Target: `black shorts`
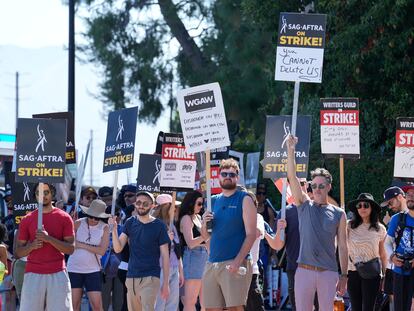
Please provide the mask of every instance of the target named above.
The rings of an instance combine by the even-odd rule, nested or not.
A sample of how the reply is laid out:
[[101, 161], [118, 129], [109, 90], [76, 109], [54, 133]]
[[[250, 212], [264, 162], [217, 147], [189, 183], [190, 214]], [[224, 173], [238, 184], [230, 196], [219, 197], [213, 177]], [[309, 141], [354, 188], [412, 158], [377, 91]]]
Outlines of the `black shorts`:
[[390, 269], [386, 269], [385, 277], [384, 282], [384, 293], [389, 295], [393, 295], [393, 271]]
[[96, 272], [90, 273], [80, 273], [68, 272], [71, 284], [71, 288], [85, 288], [87, 293], [88, 292], [96, 291], [101, 292], [102, 290], [102, 275], [100, 271]]

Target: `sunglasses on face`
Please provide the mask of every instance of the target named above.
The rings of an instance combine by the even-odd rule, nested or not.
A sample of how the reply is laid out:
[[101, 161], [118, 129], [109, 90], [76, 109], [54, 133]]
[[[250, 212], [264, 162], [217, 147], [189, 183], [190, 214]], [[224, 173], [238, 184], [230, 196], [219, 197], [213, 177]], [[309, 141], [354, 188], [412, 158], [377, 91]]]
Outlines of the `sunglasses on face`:
[[[48, 190], [44, 190], [43, 193], [44, 196], [46, 196], [50, 194], [50, 191]], [[37, 191], [34, 193], [38, 196], [39, 195], [39, 191]]]
[[204, 203], [202, 202], [196, 202], [196, 205], [199, 206], [203, 206]]
[[228, 177], [233, 178], [237, 177], [238, 175], [237, 173], [229, 172], [220, 172], [221, 177], [226, 178]]
[[315, 190], [316, 189], [321, 189], [319, 190], [325, 189], [326, 185], [323, 183], [319, 184], [313, 183], [311, 184], [311, 188]]
[[146, 208], [150, 206], [150, 202], [146, 201], [136, 201], [136, 206], [138, 206], [138, 207], [142, 205], [145, 209]]
[[88, 215], [87, 217], [90, 219], [98, 221], [100, 220], [100, 218]]
[[257, 195], [266, 195], [266, 192], [257, 192]]
[[361, 202], [357, 204], [356, 207], [358, 209], [362, 208], [366, 209], [370, 208], [370, 204], [367, 202]]
[[124, 198], [130, 198], [135, 196], [135, 194], [126, 194], [125, 193]]

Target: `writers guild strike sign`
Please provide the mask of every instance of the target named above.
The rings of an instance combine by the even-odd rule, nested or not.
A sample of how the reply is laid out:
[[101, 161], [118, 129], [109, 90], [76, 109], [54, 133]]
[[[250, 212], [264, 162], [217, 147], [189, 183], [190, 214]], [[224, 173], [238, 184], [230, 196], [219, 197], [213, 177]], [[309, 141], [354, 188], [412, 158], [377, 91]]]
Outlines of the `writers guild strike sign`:
[[[229, 147], [223, 147], [211, 150], [210, 169], [210, 174], [211, 194], [217, 194], [222, 192], [221, 187], [219, 181], [219, 167], [221, 160], [229, 158]], [[196, 189], [204, 192], [207, 189], [206, 184], [206, 173], [205, 152], [199, 152], [195, 154], [197, 166], [197, 170], [199, 175], [199, 181], [196, 185]]]
[[275, 80], [284, 81], [293, 81], [321, 83], [322, 79], [322, 73], [326, 25], [326, 15], [320, 14], [284, 13], [280, 13], [276, 60]]
[[15, 178], [16, 182], [35, 182], [58, 183], [64, 182], [66, 143], [66, 137], [67, 121], [63, 119], [31, 119], [19, 118], [18, 122], [16, 142], [17, 142], [16, 159], [16, 174]]
[[73, 112], [60, 112], [56, 113], [37, 114], [33, 115], [33, 118], [52, 119], [63, 119], [67, 120], [67, 128], [66, 149], [66, 164], [71, 164], [76, 163], [75, 139], [74, 128], [74, 117]]
[[[287, 176], [287, 140], [291, 132], [291, 116], [267, 116], [265, 141], [264, 158], [262, 163], [263, 167], [263, 177], [273, 179], [283, 178]], [[298, 141], [295, 152], [296, 164], [296, 173], [298, 178], [306, 178], [307, 174], [309, 157], [310, 135], [311, 116], [298, 116], [296, 134]]]
[[360, 152], [359, 131], [359, 104], [357, 98], [327, 98], [325, 99], [321, 99], [320, 122], [321, 130], [321, 148], [322, 154], [335, 155], [340, 155], [346, 157], [359, 157]]
[[227, 125], [223, 103], [220, 87], [218, 83], [211, 83], [178, 91], [177, 98], [181, 124], [186, 148], [189, 153], [194, 153], [204, 151], [208, 149], [212, 149], [224, 147], [230, 145], [230, 141], [228, 133]]
[[153, 193], [160, 193], [160, 185], [161, 163], [161, 155], [157, 154], [151, 155], [153, 154], [140, 154], [139, 161], [137, 183], [137, 187], [138, 191], [147, 191]]
[[189, 191], [194, 189], [195, 184], [196, 162], [195, 155], [187, 152], [184, 144], [184, 140], [182, 134], [168, 133], [164, 133], [164, 142], [162, 148], [161, 174], [160, 185], [161, 191], [167, 190], [168, 191]]
[[15, 178], [14, 173], [11, 173], [11, 179], [10, 177], [12, 194], [13, 209], [13, 213], [14, 221], [17, 227], [20, 223], [22, 218], [27, 214], [32, 211], [38, 208], [38, 205], [34, 193], [34, 187], [36, 184], [25, 182], [19, 183], [21, 182], [14, 182]]
[[394, 177], [409, 178], [414, 178], [414, 117], [403, 117], [397, 118], [396, 135], [395, 157], [394, 168]]
[[134, 150], [136, 130], [138, 107], [132, 107], [111, 112], [108, 117], [108, 122], [103, 165], [103, 172], [123, 169], [132, 167], [134, 158]]

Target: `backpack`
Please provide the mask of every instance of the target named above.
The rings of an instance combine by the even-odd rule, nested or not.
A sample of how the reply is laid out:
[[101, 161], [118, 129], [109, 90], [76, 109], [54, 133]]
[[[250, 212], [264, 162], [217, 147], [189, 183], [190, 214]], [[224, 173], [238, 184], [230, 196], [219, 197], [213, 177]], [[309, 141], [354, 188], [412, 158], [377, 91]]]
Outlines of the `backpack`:
[[413, 232], [414, 228], [413, 226], [407, 226], [406, 221], [407, 216], [408, 212], [400, 212], [399, 214], [399, 218], [397, 227], [394, 235], [395, 239], [395, 249], [397, 249], [398, 248], [405, 229], [407, 227], [411, 230], [412, 230]]

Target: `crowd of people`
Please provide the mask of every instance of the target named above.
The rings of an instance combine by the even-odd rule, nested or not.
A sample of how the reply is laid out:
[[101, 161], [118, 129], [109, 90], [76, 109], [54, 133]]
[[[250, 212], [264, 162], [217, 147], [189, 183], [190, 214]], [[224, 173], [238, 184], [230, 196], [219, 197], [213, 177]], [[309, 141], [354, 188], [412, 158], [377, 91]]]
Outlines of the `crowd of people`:
[[[350, 217], [330, 199], [329, 194], [333, 182], [331, 174], [324, 168], [316, 168], [310, 174], [310, 181], [298, 179], [296, 174], [295, 149], [297, 138], [290, 136], [288, 140], [287, 174], [294, 202], [286, 207], [286, 218], [276, 212], [266, 199], [266, 186], [260, 183], [255, 194], [238, 185], [240, 169], [237, 162], [230, 158], [220, 163], [219, 176], [222, 193], [212, 196], [211, 211], [207, 210], [205, 199], [199, 191], [187, 192], [181, 202], [169, 194], [155, 194], [145, 191], [137, 191], [135, 184], [124, 185], [117, 196], [115, 213], [111, 215], [113, 188], [103, 187], [97, 190], [90, 186], [84, 187], [81, 193], [79, 209], [64, 205], [60, 208], [54, 205], [55, 187], [51, 184], [35, 185], [34, 195], [39, 199], [39, 189], [43, 188], [43, 213], [42, 230], [37, 230], [38, 210], [33, 211], [23, 218], [17, 230], [10, 224], [10, 215], [4, 219], [5, 225], [0, 226], [0, 238], [8, 244], [0, 246], [0, 272], [10, 270], [21, 310], [81, 310], [82, 297], [87, 297], [91, 310], [147, 310], [167, 311], [265, 310], [264, 292], [266, 285], [265, 270], [278, 250], [286, 249], [289, 300], [292, 310], [308, 311], [312, 310], [333, 311], [335, 296], [348, 293], [352, 310], [373, 310], [382, 290], [390, 297], [390, 310], [410, 310], [414, 292], [414, 185], [387, 188], [384, 192], [383, 202], [379, 205], [370, 193], [364, 192], [346, 204]], [[380, 219], [384, 208], [392, 210], [394, 216]], [[7, 262], [13, 260], [12, 269]]]

